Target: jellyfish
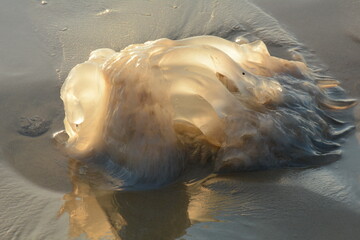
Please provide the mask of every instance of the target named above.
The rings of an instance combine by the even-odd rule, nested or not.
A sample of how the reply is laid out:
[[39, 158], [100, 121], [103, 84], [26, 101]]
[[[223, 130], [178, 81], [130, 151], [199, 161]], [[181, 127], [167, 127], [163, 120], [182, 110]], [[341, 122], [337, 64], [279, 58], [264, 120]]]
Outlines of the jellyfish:
[[88, 60], [75, 66], [70, 72], [61, 89], [61, 98], [64, 104], [65, 116], [64, 122], [66, 137], [63, 144], [66, 154], [73, 158], [88, 161], [109, 161], [120, 171], [123, 178], [133, 178], [133, 183], [144, 182], [164, 183], [177, 178], [189, 164], [211, 165], [214, 172], [228, 171], [249, 170], [281, 166], [297, 166], [324, 161], [317, 160], [340, 155], [341, 151], [335, 137], [343, 134], [353, 127], [331, 115], [331, 111], [341, 111], [353, 105], [355, 101], [344, 99], [333, 100], [326, 90], [330, 88], [338, 88], [336, 80], [316, 80], [311, 70], [304, 62], [288, 60], [271, 56], [264, 42], [260, 40], [252, 42], [243, 41], [234, 42], [213, 36], [198, 36], [177, 40], [172, 40], [164, 38], [139, 44], [133, 44], [118, 52], [105, 48], [92, 51]]

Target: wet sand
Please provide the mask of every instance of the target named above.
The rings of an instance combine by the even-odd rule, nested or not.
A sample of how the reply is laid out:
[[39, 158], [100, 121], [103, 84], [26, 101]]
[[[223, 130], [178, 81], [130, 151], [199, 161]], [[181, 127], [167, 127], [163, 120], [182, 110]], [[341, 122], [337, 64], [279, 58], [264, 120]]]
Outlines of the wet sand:
[[[78, 239], [99, 239], [106, 236], [110, 239], [342, 239], [358, 239], [360, 219], [360, 147], [355, 135], [360, 135], [359, 128], [350, 135], [343, 146], [343, 155], [340, 160], [331, 164], [309, 169], [281, 169], [210, 177], [206, 180], [186, 185], [180, 182], [162, 189], [142, 192], [116, 192], [93, 187], [93, 182], [82, 176], [88, 169], [63, 156], [54, 146], [51, 139], [53, 133], [62, 129], [63, 111], [59, 93], [60, 86], [70, 69], [76, 64], [84, 61], [91, 50], [101, 47], [109, 47], [118, 50], [130, 44], [165, 37], [176, 39], [201, 34], [211, 34], [232, 39], [236, 35], [248, 34], [263, 38], [271, 47], [274, 54], [285, 54], [282, 49], [298, 42], [310, 49], [309, 60], [327, 65], [329, 74], [342, 81], [342, 85], [351, 97], [360, 98], [360, 28], [360, 5], [354, 1], [301, 0], [296, 2], [281, 0], [258, 0], [252, 1], [270, 16], [245, 1], [199, 1], [195, 3], [188, 1], [151, 2], [147, 1], [106, 1], [97, 3], [52, 1], [42, 5], [41, 1], [17, 2], [8, 0], [3, 3], [0, 12], [0, 32], [5, 33], [0, 40], [0, 175], [0, 239], [67, 239], [71, 237]], [[49, 131], [38, 137], [30, 137], [19, 134], [19, 118], [37, 116], [52, 122]], [[360, 108], [355, 106], [354, 112], [360, 120]], [[279, 27], [272, 27], [279, 22]]]

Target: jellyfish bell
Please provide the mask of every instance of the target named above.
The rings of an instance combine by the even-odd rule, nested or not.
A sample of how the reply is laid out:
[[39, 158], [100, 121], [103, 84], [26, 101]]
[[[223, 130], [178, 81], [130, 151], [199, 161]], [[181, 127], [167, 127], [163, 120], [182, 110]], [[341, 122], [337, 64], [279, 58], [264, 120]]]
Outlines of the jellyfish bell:
[[65, 109], [64, 126], [68, 137], [64, 141], [64, 148], [69, 156], [79, 159], [89, 159], [101, 155], [125, 169], [127, 174], [138, 181], [163, 183], [178, 176], [189, 161], [214, 164], [215, 170], [228, 169], [248, 169], [281, 164], [289, 159], [312, 155], [319, 155], [331, 152], [333, 144], [328, 138], [331, 127], [321, 116], [322, 111], [316, 101], [324, 94], [314, 82], [310, 71], [303, 62], [285, 60], [271, 56], [262, 40], [249, 43], [245, 41], [232, 42], [215, 36], [200, 36], [179, 40], [161, 39], [140, 44], [133, 44], [118, 52], [108, 49], [99, 49], [92, 52], [88, 60], [74, 67], [62, 86], [61, 95]]

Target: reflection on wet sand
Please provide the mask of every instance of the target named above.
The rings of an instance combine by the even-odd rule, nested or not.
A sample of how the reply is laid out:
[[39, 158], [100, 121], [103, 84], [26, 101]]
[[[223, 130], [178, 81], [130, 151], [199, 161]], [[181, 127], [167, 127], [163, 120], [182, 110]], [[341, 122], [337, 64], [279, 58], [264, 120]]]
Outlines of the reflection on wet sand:
[[[124, 239], [174, 239], [185, 234], [185, 230], [190, 226], [189, 216], [187, 210], [188, 208], [189, 198], [186, 192], [186, 187], [182, 184], [178, 184], [178, 185], [163, 189], [149, 191], [131, 192], [114, 192], [114, 202], [117, 207], [117, 210], [127, 222], [127, 225], [123, 227], [119, 235]], [[110, 212], [111, 208], [105, 211]]]
[[[73, 186], [72, 192], [64, 195], [65, 202], [59, 211], [59, 216], [68, 213], [69, 219], [69, 238], [77, 238], [83, 236], [87, 239], [95, 240], [100, 239], [128, 239], [132, 240], [141, 239], [176, 239], [187, 234], [187, 229], [197, 223], [222, 222], [214, 218], [222, 212], [234, 212], [238, 214], [252, 215], [258, 207], [255, 203], [260, 200], [234, 178], [223, 176], [210, 175], [190, 184], [179, 182], [160, 189], [141, 191], [120, 191], [104, 190], [96, 186], [102, 181], [96, 169], [89, 168], [76, 160], [70, 159], [69, 164], [69, 176]], [[251, 182], [259, 181], [261, 186], [265, 182], [278, 181], [282, 174], [269, 174], [263, 173], [247, 179]], [[241, 181], [247, 181], [246, 175], [240, 177]]]
[[[324, 168], [300, 169], [283, 169], [216, 176], [210, 176], [191, 184], [179, 182], [161, 189], [141, 191], [123, 191], [103, 190], [99, 185], [102, 181], [96, 169], [92, 169], [74, 160], [69, 160], [70, 171], [69, 175], [73, 186], [72, 192], [64, 195], [65, 202], [59, 211], [59, 215], [69, 214], [69, 237], [96, 240], [100, 239], [145, 240], [190, 239], [236, 239], [240, 237], [244, 239], [267, 239], [269, 235], [273, 239], [285, 239], [295, 231], [300, 233], [301, 239], [312, 239], [320, 231], [326, 238], [321, 239], [353, 239], [352, 236], [360, 234], [356, 225], [359, 219], [359, 207], [356, 203], [358, 199], [356, 189], [346, 188], [345, 179], [333, 174], [339, 170], [336, 166]], [[326, 209], [333, 209], [329, 213]], [[273, 231], [280, 228], [282, 231]]]
[[76, 238], [84, 235], [89, 239], [170, 239], [174, 239], [184, 235], [186, 230], [191, 224], [188, 211], [189, 199], [185, 185], [181, 183], [177, 184], [162, 189], [134, 192], [136, 191], [111, 191], [99, 190], [93, 187], [89, 175], [82, 173], [82, 164], [75, 160], [69, 160], [70, 171], [69, 175], [73, 186], [73, 191], [64, 195], [65, 202], [59, 212], [59, 216], [68, 213], [69, 217], [69, 238]]
[[[79, 162], [71, 159], [69, 162], [69, 174], [73, 187], [73, 191], [64, 195], [65, 202], [59, 211], [58, 215], [60, 216], [66, 212], [69, 216], [69, 237], [74, 238], [78, 237], [83, 234], [85, 234], [87, 238], [94, 240], [106, 237], [108, 239], [120, 239], [117, 234], [118, 229], [114, 227], [119, 225], [120, 229], [126, 223], [119, 213], [118, 215], [115, 211], [112, 217], [116, 221], [117, 225], [113, 225], [109, 220], [109, 218], [103, 208], [98, 201], [96, 193], [92, 189], [90, 185], [86, 180], [77, 174], [81, 166]], [[108, 198], [111, 198], [111, 194], [106, 194]]]

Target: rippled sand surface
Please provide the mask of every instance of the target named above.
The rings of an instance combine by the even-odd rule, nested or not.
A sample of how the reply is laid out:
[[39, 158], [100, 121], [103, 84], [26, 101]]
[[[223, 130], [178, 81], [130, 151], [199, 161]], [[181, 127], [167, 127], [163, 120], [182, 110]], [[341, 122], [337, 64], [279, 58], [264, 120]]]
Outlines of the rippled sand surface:
[[[224, 1], [102, 1], [95, 3], [84, 1], [15, 1], [5, 0], [0, 11], [0, 29], [3, 34], [0, 40], [0, 213], [0, 239], [191, 239], [357, 239], [360, 234], [360, 197], [359, 128], [346, 137], [341, 159], [330, 164], [308, 168], [277, 169], [224, 175], [208, 175], [208, 169], [194, 169], [184, 174], [196, 179], [188, 182], [181, 181], [157, 190], [137, 191], [112, 191], [100, 172], [93, 166], [86, 165], [65, 157], [59, 152], [52, 140], [52, 133], [63, 129], [64, 111], [59, 95], [60, 86], [71, 68], [76, 64], [85, 61], [92, 50], [107, 47], [118, 51], [133, 43], [139, 43], [164, 37], [175, 39], [206, 34], [215, 35], [231, 40], [240, 35], [254, 40], [261, 39], [267, 44], [272, 55], [289, 58], [288, 50], [295, 47], [300, 50], [309, 65], [340, 81], [348, 96], [360, 98], [360, 43], [360, 5], [355, 1], [348, 0], [344, 1], [304, 0], [295, 2], [282, 0]], [[359, 127], [360, 107], [351, 109], [355, 116], [355, 124]]]

